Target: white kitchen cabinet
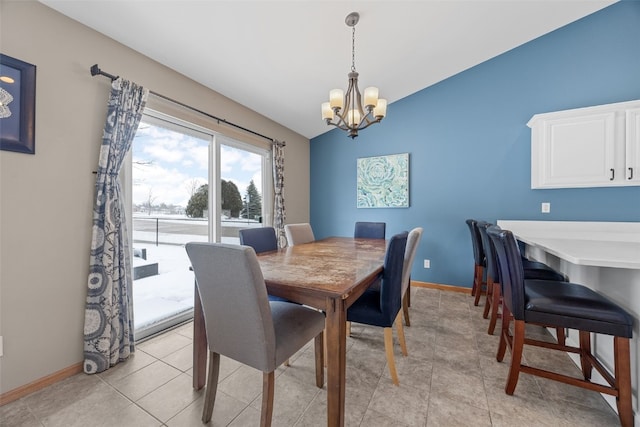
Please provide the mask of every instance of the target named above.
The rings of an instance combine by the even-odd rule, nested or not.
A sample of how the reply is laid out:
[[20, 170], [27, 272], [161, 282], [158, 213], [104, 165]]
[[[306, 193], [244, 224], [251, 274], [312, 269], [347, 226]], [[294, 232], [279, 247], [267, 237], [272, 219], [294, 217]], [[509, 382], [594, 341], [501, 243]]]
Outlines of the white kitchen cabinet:
[[560, 188], [640, 185], [640, 100], [533, 115], [527, 125], [532, 129], [531, 140], [531, 188]]
[[626, 162], [625, 179], [632, 185], [640, 185], [640, 108], [626, 110], [626, 154], [625, 158]]

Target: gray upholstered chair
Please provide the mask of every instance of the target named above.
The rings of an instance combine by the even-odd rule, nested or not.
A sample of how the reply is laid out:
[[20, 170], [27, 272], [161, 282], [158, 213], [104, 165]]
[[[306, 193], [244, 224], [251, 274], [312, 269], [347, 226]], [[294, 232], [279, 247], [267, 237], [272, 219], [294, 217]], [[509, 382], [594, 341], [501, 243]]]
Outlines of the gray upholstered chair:
[[202, 303], [209, 349], [209, 368], [202, 420], [205, 424], [211, 420], [217, 388], [220, 354], [264, 372], [263, 380], [261, 426], [270, 426], [272, 417], [274, 393], [274, 373], [276, 368], [315, 337], [316, 385], [321, 388], [324, 382], [323, 363], [323, 329], [325, 325], [325, 317], [323, 313], [298, 304], [278, 301], [269, 301], [263, 275], [254, 249], [246, 246], [212, 243], [191, 242], [185, 246], [195, 274], [197, 289]]
[[410, 277], [413, 264], [417, 250], [423, 231], [423, 227], [416, 227], [410, 231], [407, 239], [402, 276], [402, 305], [405, 323], [406, 326], [410, 326], [409, 310], [408, 312], [410, 300]]
[[288, 245], [292, 246], [311, 242], [315, 241], [314, 233], [309, 223], [301, 223], [297, 224], [289, 224], [285, 225], [285, 231]]

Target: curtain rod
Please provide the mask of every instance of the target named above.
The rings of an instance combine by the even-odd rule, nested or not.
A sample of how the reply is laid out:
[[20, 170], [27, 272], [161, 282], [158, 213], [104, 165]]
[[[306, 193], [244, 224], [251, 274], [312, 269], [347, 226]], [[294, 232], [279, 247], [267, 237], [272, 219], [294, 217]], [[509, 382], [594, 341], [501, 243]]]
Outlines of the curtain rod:
[[[249, 129], [203, 111], [166, 96], [150, 90], [150, 93], [163, 99], [206, 116], [215, 120], [219, 123], [221, 122], [225, 124], [265, 139], [270, 141], [273, 143], [277, 143], [274, 139]], [[95, 64], [90, 68], [91, 76], [101, 75], [106, 77], [113, 81], [120, 77], [103, 71], [99, 68], [98, 64]], [[282, 146], [285, 146], [286, 144], [284, 141], [278, 143]]]

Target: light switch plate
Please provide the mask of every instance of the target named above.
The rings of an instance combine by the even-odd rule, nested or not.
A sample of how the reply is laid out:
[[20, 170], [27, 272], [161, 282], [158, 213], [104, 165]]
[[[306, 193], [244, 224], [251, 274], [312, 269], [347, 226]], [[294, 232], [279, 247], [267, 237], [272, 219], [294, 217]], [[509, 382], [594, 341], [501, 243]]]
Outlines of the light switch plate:
[[543, 202], [541, 205], [541, 212], [544, 213], [550, 213], [550, 206], [551, 206], [550, 202]]

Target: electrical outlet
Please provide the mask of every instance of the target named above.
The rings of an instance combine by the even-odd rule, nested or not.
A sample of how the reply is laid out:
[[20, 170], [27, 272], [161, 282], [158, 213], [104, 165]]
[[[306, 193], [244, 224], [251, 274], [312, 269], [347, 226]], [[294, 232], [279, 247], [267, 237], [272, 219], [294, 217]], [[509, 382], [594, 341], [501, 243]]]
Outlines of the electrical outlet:
[[544, 213], [550, 213], [550, 209], [551, 205], [550, 202], [543, 202], [541, 205], [541, 212]]
[[425, 269], [429, 269], [430, 267], [430, 261], [429, 259], [425, 259], [424, 262], [424, 267]]

